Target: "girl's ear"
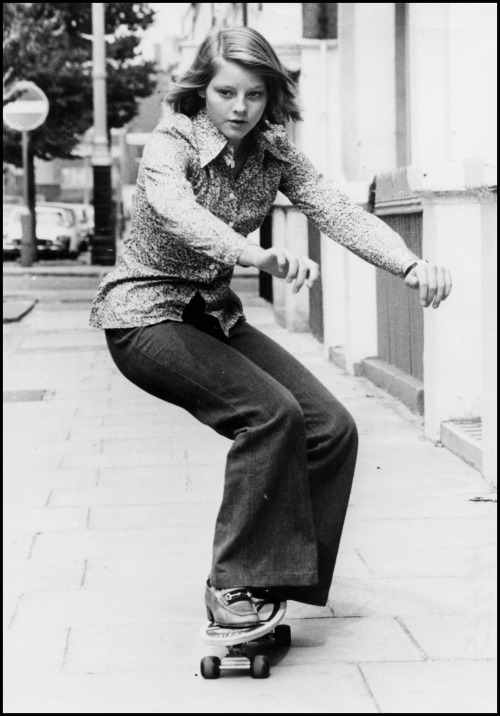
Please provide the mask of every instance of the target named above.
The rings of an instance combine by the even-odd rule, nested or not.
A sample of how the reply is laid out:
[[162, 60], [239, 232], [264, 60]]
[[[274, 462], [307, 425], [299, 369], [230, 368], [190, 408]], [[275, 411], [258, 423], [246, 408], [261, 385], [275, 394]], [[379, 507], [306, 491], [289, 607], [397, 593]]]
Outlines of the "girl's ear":
[[203, 98], [206, 98], [206, 90], [204, 89], [198, 89], [198, 95]]

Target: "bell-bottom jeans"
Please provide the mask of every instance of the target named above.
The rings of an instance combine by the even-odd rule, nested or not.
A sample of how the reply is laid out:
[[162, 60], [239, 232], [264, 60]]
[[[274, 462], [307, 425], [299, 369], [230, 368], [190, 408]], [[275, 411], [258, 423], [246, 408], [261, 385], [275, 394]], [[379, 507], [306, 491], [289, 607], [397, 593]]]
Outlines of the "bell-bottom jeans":
[[140, 388], [161, 399], [186, 409], [197, 419], [232, 441], [226, 463], [223, 496], [215, 527], [211, 581], [217, 589], [245, 586], [267, 588], [275, 599], [292, 600], [323, 606], [328, 599], [353, 477], [357, 450], [357, 430], [351, 415], [306, 368], [279, 345], [242, 319], [232, 328], [227, 340], [215, 318], [199, 316], [189, 322], [166, 321], [143, 327], [105, 330], [112, 358], [123, 375]]

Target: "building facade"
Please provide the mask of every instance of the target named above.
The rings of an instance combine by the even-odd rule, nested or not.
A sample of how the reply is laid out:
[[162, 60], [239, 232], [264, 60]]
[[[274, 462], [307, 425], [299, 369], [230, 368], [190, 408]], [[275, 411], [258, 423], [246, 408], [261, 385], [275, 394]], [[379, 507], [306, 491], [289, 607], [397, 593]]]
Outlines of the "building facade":
[[277, 318], [292, 330], [313, 332], [323, 344], [326, 356], [352, 373], [367, 376], [423, 417], [425, 436], [445, 445], [481, 470], [489, 483], [496, 483], [496, 73], [496, 3], [191, 3], [186, 13], [180, 66], [186, 65], [210, 28], [245, 23], [265, 34], [286, 66], [297, 75], [305, 120], [293, 129], [293, 138], [327, 180], [344, 190], [351, 198], [394, 227], [416, 254], [449, 267], [454, 278], [453, 293], [438, 311], [420, 308], [416, 295], [402, 281], [367, 264], [321, 233], [281, 195], [261, 228], [262, 245], [288, 245], [307, 252], [321, 264], [321, 286], [309, 293], [292, 294], [276, 279], [262, 291], [273, 302]]

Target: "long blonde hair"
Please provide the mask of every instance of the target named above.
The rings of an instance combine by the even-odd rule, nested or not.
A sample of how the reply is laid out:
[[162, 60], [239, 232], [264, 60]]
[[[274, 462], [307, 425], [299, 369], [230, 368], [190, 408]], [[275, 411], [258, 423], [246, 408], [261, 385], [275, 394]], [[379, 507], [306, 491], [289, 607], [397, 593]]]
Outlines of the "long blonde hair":
[[297, 86], [291, 74], [282, 64], [268, 41], [256, 30], [242, 26], [234, 26], [210, 33], [200, 46], [191, 65], [172, 85], [167, 91], [165, 97], [166, 102], [176, 111], [191, 117], [200, 109], [205, 106], [205, 101], [199, 94], [199, 89], [205, 89], [220, 68], [221, 60], [230, 60], [260, 75], [266, 83], [268, 101], [260, 123], [265, 126], [265, 121], [275, 124], [284, 124], [286, 120], [300, 121], [301, 115], [297, 100]]

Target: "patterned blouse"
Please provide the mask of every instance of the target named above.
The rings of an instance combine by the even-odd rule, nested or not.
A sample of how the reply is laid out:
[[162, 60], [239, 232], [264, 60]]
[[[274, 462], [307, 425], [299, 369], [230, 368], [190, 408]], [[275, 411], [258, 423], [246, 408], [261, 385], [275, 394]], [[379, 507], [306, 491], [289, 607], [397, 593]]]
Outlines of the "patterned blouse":
[[405, 267], [417, 258], [394, 231], [376, 217], [357, 206], [346, 196], [326, 183], [308, 160], [288, 139], [283, 127], [272, 124], [264, 131], [253, 129], [253, 148], [235, 179], [230, 168], [234, 165], [233, 148], [202, 109], [192, 119], [179, 113], [162, 120], [147, 141], [139, 169], [130, 235], [115, 266], [100, 284], [91, 312], [90, 325], [99, 328], [123, 328], [148, 325], [169, 319], [181, 321], [184, 308], [198, 291], [206, 302], [206, 311], [218, 318], [226, 335], [243, 313], [242, 303], [229, 286], [237, 259], [248, 241], [246, 236], [258, 228], [270, 210], [279, 190], [328, 236], [372, 264], [402, 277]]

